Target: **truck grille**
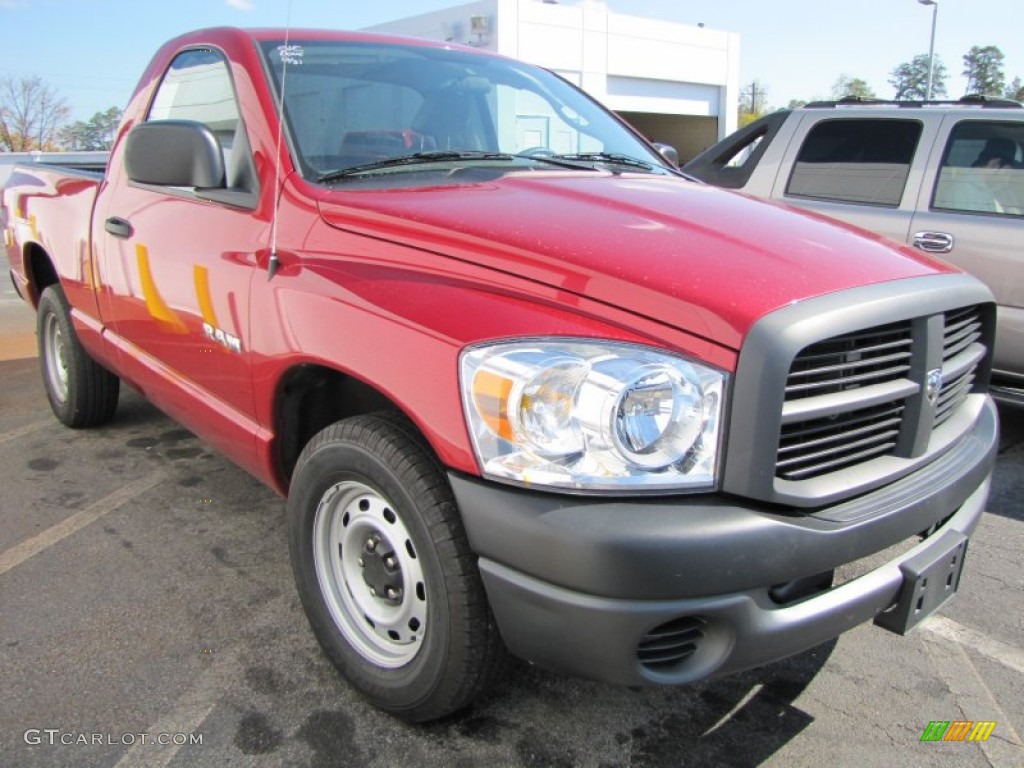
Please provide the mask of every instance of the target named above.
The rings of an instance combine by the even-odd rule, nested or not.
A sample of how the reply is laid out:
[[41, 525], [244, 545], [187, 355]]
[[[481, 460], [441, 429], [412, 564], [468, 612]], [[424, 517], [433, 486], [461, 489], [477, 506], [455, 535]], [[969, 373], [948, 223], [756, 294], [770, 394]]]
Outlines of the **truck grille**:
[[973, 386], [978, 362], [975, 355], [971, 354], [973, 348], [982, 338], [982, 319], [976, 306], [949, 312], [945, 314], [943, 357], [943, 386], [937, 405], [935, 424], [937, 426], [945, 422], [965, 399]]
[[[793, 358], [785, 384], [785, 395], [775, 475], [791, 482], [811, 479], [883, 456], [911, 450], [919, 419], [928, 418], [933, 430], [950, 418], [967, 398], [986, 349], [980, 344], [984, 323], [977, 306], [948, 311], [939, 317], [898, 322], [836, 336], [807, 346]], [[929, 333], [934, 333], [941, 321], [943, 344], [940, 381], [926, 358]], [[914, 371], [932, 370], [932, 376], [914, 375]]]
[[910, 368], [912, 342], [910, 322], [905, 322], [845, 335], [814, 344], [802, 351], [792, 364], [785, 388], [787, 400], [825, 394], [897, 379], [906, 375]]

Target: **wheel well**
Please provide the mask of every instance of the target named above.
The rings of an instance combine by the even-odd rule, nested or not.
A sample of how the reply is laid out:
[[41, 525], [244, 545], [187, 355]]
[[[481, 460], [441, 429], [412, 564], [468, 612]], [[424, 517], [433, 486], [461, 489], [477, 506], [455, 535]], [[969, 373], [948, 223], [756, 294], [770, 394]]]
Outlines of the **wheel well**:
[[29, 281], [29, 289], [32, 299], [33, 305], [38, 305], [38, 301], [44, 289], [50, 285], [58, 283], [59, 279], [51, 259], [44, 249], [36, 244], [28, 246], [25, 260], [27, 276]]
[[287, 482], [291, 477], [302, 449], [317, 432], [333, 423], [352, 416], [380, 411], [402, 412], [397, 405], [373, 387], [355, 378], [322, 366], [302, 365], [290, 371], [279, 384], [276, 417], [277, 457], [282, 478]]

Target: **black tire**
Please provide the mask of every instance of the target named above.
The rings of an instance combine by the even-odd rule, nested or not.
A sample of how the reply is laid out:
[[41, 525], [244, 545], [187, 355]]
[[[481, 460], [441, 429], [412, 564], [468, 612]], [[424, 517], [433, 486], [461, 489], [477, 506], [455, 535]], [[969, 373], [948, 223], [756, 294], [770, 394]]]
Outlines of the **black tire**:
[[456, 711], [484, 692], [503, 669], [506, 654], [488, 605], [476, 563], [465, 536], [451, 490], [438, 462], [411, 423], [390, 413], [353, 417], [332, 425], [317, 434], [302, 451], [292, 481], [288, 504], [291, 562], [302, 603], [318, 641], [344, 677], [374, 705], [412, 723], [435, 719]]
[[74, 330], [67, 300], [60, 284], [47, 286], [41, 294], [37, 311], [37, 338], [41, 371], [45, 391], [54, 414], [66, 426], [74, 428], [86, 428], [100, 425], [110, 420], [116, 410], [119, 394], [119, 378], [94, 361], [83, 348]]

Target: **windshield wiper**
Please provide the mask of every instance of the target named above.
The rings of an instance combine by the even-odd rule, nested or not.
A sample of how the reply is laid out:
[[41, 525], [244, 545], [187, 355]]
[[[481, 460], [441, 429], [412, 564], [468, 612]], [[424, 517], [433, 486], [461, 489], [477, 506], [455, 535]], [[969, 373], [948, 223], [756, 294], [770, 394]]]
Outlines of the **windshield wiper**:
[[514, 157], [544, 164], [552, 165], [573, 170], [581, 170], [592, 171], [596, 170], [592, 165], [582, 164], [573, 157], [568, 156], [545, 151], [543, 152], [538, 151], [536, 152], [523, 152], [517, 153]]
[[552, 156], [556, 159], [563, 160], [589, 162], [632, 167], [652, 171], [657, 167], [655, 163], [644, 161], [625, 154], [606, 152], [585, 152], [583, 153], [559, 154]]
[[378, 170], [403, 166], [441, 162], [455, 162], [481, 160], [490, 160], [511, 161], [515, 159], [512, 155], [503, 153], [479, 151], [429, 151], [394, 157], [386, 158], [372, 162], [325, 172], [321, 173], [317, 178], [319, 182], [327, 182]]

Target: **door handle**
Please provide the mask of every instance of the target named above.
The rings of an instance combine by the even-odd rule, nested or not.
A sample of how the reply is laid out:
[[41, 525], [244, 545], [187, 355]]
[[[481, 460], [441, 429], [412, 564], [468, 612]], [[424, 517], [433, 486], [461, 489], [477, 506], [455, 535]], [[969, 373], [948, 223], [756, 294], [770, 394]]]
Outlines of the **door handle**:
[[129, 221], [125, 219], [117, 217], [111, 217], [105, 220], [104, 228], [106, 232], [116, 237], [125, 238], [131, 237], [133, 233], [133, 229]]
[[928, 253], [942, 254], [951, 252], [954, 246], [954, 237], [950, 234], [942, 232], [926, 231], [921, 231], [914, 234], [912, 240], [913, 246]]

